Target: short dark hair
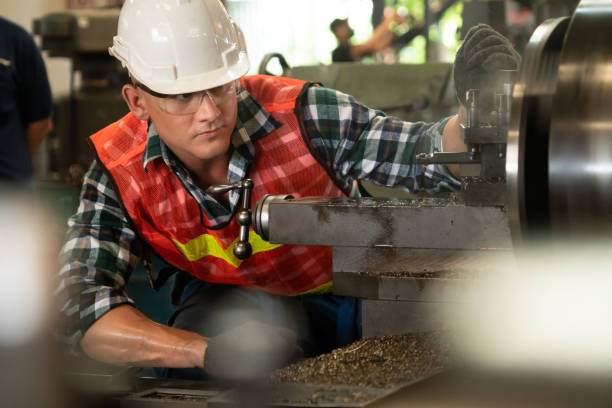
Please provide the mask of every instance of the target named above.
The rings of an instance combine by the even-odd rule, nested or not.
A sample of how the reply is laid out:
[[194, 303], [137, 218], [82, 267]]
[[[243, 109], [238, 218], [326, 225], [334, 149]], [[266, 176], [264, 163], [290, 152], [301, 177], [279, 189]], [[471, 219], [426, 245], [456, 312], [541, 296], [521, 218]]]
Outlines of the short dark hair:
[[348, 24], [348, 18], [340, 19], [341, 18], [337, 18], [333, 20], [330, 25], [330, 29], [333, 33], [334, 32], [341, 26], [345, 24]]

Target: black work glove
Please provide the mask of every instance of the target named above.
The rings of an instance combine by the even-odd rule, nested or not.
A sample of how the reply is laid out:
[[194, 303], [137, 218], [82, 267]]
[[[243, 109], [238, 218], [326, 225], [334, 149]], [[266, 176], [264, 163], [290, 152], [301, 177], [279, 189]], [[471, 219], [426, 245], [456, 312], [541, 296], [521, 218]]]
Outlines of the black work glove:
[[457, 96], [462, 104], [466, 106], [466, 92], [470, 89], [483, 89], [493, 82], [493, 74], [499, 70], [517, 70], [520, 65], [520, 56], [514, 49], [509, 40], [486, 24], [480, 24], [471, 28], [466, 35], [463, 43], [457, 52], [455, 60], [453, 73]]
[[298, 346], [295, 333], [289, 329], [277, 327], [254, 321], [250, 321], [210, 339], [204, 357], [204, 371], [213, 377], [230, 380], [253, 380], [261, 377], [303, 356], [303, 350]]

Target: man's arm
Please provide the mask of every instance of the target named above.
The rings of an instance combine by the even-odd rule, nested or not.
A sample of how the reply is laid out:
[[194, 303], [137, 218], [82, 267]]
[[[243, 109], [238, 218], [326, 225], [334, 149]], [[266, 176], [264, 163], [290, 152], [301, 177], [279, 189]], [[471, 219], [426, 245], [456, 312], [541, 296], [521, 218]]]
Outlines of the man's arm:
[[355, 61], [359, 61], [363, 57], [385, 49], [390, 45], [394, 35], [392, 31], [388, 28], [388, 25], [383, 22], [375, 29], [372, 36], [366, 41], [360, 44], [351, 45], [349, 49], [351, 56]]
[[446, 138], [444, 150], [449, 152], [451, 148], [465, 149], [461, 142], [460, 128], [456, 117], [446, 118], [434, 123], [414, 122], [407, 122], [362, 105], [351, 96], [338, 91], [312, 86], [304, 96], [304, 115], [306, 132], [311, 140], [317, 155], [324, 162], [342, 179], [351, 184], [353, 180], [365, 180], [382, 186], [403, 188], [411, 192], [428, 191], [426, 192], [453, 191], [459, 188], [460, 184], [444, 165], [420, 165], [416, 163], [416, 155], [423, 153], [427, 154], [443, 150], [443, 138]]
[[125, 292], [128, 278], [139, 261], [143, 252], [143, 244], [131, 228], [110, 185], [109, 181], [99, 165], [94, 163], [85, 177], [79, 208], [76, 214], [70, 218], [68, 237], [60, 255], [63, 263], [59, 277], [58, 298], [63, 316], [60, 335], [78, 351], [79, 347], [92, 358], [111, 363], [150, 366], [185, 367], [201, 367], [207, 342], [205, 338], [193, 333], [160, 325], [150, 320], [137, 310]]
[[417, 165], [415, 158], [419, 153], [431, 153], [436, 151], [461, 152], [467, 149], [462, 139], [460, 124], [465, 116], [465, 91], [472, 88], [479, 89], [492, 81], [492, 75], [499, 69], [514, 70], [520, 66], [520, 57], [507, 39], [488, 26], [481, 24], [471, 28], [457, 54], [453, 72], [456, 91], [459, 101], [458, 115], [430, 124], [419, 122], [414, 123], [404, 122], [363, 106], [352, 97], [344, 93], [322, 88], [311, 88], [303, 101], [305, 109], [305, 126], [319, 157], [323, 159], [340, 178], [347, 181], [364, 179], [379, 185], [392, 187], [397, 186], [403, 187], [412, 192], [422, 190], [434, 192], [444, 189], [456, 189], [461, 185], [454, 176], [459, 175], [459, 166], [430, 165], [426, 166]]
[[142, 243], [131, 228], [103, 171], [94, 163], [86, 175], [79, 210], [69, 221], [68, 239], [62, 251], [63, 267], [60, 271], [60, 283], [57, 291], [64, 324], [61, 337], [94, 359], [115, 364], [180, 368], [199, 367], [214, 376], [234, 379], [259, 378], [267, 372], [285, 364], [301, 353], [294, 334], [290, 330], [255, 322], [239, 326], [210, 339], [196, 333], [166, 326], [153, 322], [136, 309], [124, 290], [127, 279], [138, 262], [143, 251]]
[[392, 23], [400, 23], [405, 20], [396, 13], [392, 8], [387, 8], [383, 19], [379, 25], [374, 29], [371, 37], [363, 43], [354, 45], [350, 47], [351, 56], [355, 61], [359, 61], [364, 56], [383, 50], [389, 46], [395, 36], [391, 28]]
[[91, 358], [109, 363], [141, 366], [174, 367], [178, 368], [189, 367], [203, 367], [204, 356], [209, 340], [195, 333], [158, 324], [150, 320], [135, 308], [129, 305], [121, 305], [108, 312], [94, 323], [86, 332], [80, 343], [83, 350]]
[[25, 133], [29, 149], [30, 155], [34, 155], [42, 142], [46, 136], [50, 133], [53, 128], [52, 120], [50, 116], [33, 122], [28, 123], [25, 128]]

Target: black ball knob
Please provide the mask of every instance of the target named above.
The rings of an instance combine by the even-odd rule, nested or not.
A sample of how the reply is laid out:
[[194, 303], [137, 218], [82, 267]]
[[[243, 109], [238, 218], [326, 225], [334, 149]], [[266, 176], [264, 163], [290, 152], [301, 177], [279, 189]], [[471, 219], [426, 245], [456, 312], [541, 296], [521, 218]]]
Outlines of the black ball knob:
[[248, 242], [244, 242], [238, 241], [235, 245], [233, 249], [233, 252], [235, 256], [239, 259], [244, 260], [251, 256], [252, 252], [252, 248], [250, 243]]

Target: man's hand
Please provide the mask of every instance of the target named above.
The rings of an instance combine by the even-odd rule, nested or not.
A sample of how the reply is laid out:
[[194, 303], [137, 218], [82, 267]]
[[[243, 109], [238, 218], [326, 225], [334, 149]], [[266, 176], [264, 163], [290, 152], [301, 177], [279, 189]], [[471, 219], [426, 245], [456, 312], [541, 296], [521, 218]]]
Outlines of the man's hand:
[[302, 356], [303, 352], [296, 342], [296, 335], [290, 330], [252, 321], [230, 330], [210, 339], [204, 357], [204, 371], [208, 374], [218, 378], [236, 380], [246, 380], [259, 378], [277, 368], [281, 367]]
[[[505, 37], [486, 24], [480, 24], [470, 29], [456, 55], [453, 72], [456, 91], [460, 104], [458, 115], [450, 119], [444, 129], [442, 146], [445, 152], [457, 152], [466, 151], [467, 147], [462, 139], [460, 124], [465, 122], [466, 92], [470, 89], [486, 89], [493, 86], [495, 72], [499, 70], [515, 70], [519, 68], [520, 62], [520, 57], [511, 44]], [[448, 167], [452, 174], [457, 177], [460, 175], [460, 165], [449, 165]], [[482, 92], [480, 103], [485, 105], [494, 102], [486, 99], [487, 92]]]
[[520, 56], [514, 49], [509, 40], [486, 24], [480, 24], [471, 28], [466, 35], [463, 43], [457, 52], [454, 65], [454, 78], [457, 96], [462, 104], [466, 106], [466, 92], [470, 89], [481, 89], [492, 82], [492, 74], [499, 70], [515, 70], [519, 68], [520, 62]]

